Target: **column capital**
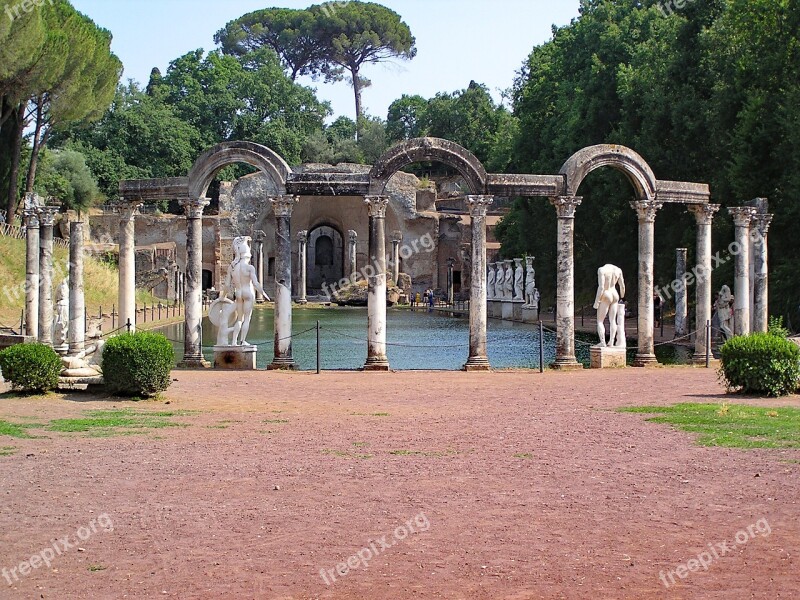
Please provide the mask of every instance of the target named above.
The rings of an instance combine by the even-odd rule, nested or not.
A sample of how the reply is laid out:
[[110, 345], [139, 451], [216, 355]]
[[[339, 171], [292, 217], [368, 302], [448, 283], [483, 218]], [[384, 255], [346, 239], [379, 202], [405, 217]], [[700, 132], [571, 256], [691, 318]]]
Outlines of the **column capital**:
[[59, 211], [59, 207], [51, 206], [42, 206], [37, 208], [37, 214], [39, 222], [41, 227], [53, 227], [55, 218], [55, 216]]
[[308, 241], [308, 231], [306, 230], [302, 230], [297, 233], [297, 239], [300, 244], [306, 244]]
[[141, 207], [143, 203], [139, 201], [124, 201], [116, 205], [116, 209], [120, 216], [120, 221], [129, 221], [135, 217], [138, 213], [139, 208]]
[[468, 195], [466, 198], [467, 205], [472, 218], [481, 218], [487, 215], [489, 206], [494, 202], [494, 196], [488, 195]]
[[559, 219], [574, 219], [576, 208], [582, 204], [583, 198], [575, 196], [560, 196], [556, 197], [551, 197], [550, 200], [551, 204], [556, 208], [557, 214]]
[[715, 214], [720, 210], [721, 205], [717, 204], [692, 204], [687, 207], [689, 212], [695, 215], [696, 221], [698, 225], [711, 225]]
[[385, 218], [386, 214], [386, 210], [389, 202], [389, 196], [365, 196], [364, 201], [368, 208], [369, 216], [375, 218]]
[[205, 199], [188, 199], [180, 202], [180, 204], [183, 208], [188, 219], [198, 219], [202, 218], [204, 209], [211, 203]]
[[353, 230], [348, 230], [348, 235], [350, 243], [355, 244], [357, 241], [357, 236], [358, 238], [357, 232]]
[[641, 223], [654, 223], [656, 217], [657, 211], [663, 207], [663, 203], [655, 201], [635, 201], [630, 203], [631, 206], [637, 213], [638, 218]]
[[769, 230], [771, 224], [774, 218], [774, 214], [755, 214], [752, 218], [752, 224], [761, 235], [765, 238]]
[[749, 228], [753, 217], [757, 214], [757, 209], [753, 207], [729, 207], [728, 212], [733, 218], [734, 223], [736, 227], [742, 227]]
[[26, 228], [31, 229], [39, 229], [40, 225], [39, 219], [36, 210], [25, 210], [23, 217], [25, 221]]
[[298, 197], [291, 195], [283, 195], [270, 198], [274, 213], [276, 217], [291, 217], [294, 207], [298, 201]]
[[401, 243], [403, 239], [403, 235], [401, 231], [397, 230], [396, 230], [392, 232], [391, 237], [391, 241], [394, 243]]

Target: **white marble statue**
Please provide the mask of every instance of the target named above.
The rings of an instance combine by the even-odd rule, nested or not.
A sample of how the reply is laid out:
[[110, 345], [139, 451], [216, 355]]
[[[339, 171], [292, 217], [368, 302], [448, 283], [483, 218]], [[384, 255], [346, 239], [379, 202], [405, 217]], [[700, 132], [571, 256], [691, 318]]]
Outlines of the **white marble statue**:
[[617, 324], [616, 339], [615, 347], [622, 348], [627, 348], [626, 327], [626, 320], [627, 306], [623, 301], [619, 301], [617, 308], [617, 316], [616, 320]]
[[501, 300], [504, 298], [505, 282], [505, 272], [502, 261], [495, 264], [497, 269], [496, 270], [495, 291], [494, 298], [497, 300]]
[[56, 305], [54, 313], [53, 330], [53, 337], [52, 337], [54, 348], [62, 350], [68, 347], [69, 315], [69, 283], [66, 277], [59, 286], [56, 292]]
[[[218, 329], [217, 346], [249, 346], [246, 340], [248, 334], [257, 292], [270, 301], [258, 280], [255, 268], [250, 263], [251, 258], [250, 237], [239, 236], [233, 240], [234, 259], [228, 269], [227, 276], [218, 299], [213, 302], [209, 310], [209, 319]], [[233, 295], [232, 300], [228, 295]]]
[[504, 289], [504, 293], [503, 297], [507, 300], [512, 300], [514, 295], [514, 276], [513, 261], [508, 260], [505, 261], [506, 269], [505, 267]]
[[522, 265], [523, 259], [513, 259], [516, 265], [515, 274], [514, 300], [518, 302], [524, 302], [524, 270]]
[[734, 297], [728, 285], [723, 285], [716, 301], [715, 306], [720, 325], [720, 330], [727, 341], [734, 336]]
[[538, 308], [538, 301], [536, 301], [534, 297], [536, 293], [535, 270], [533, 266], [534, 257], [526, 257], [526, 273], [525, 296], [525, 306], [532, 308]]
[[608, 264], [598, 269], [598, 289], [594, 306], [597, 311], [597, 329], [600, 340], [600, 347], [607, 347], [604, 321], [608, 315], [610, 326], [610, 337], [609, 344], [614, 347], [624, 347], [624, 330], [619, 336], [618, 324], [619, 300], [625, 296], [625, 285], [622, 270], [614, 265]]
[[106, 342], [102, 337], [102, 333], [98, 324], [89, 324], [90, 330], [87, 334], [87, 340], [83, 351], [73, 356], [65, 356], [61, 358], [64, 369], [61, 374], [62, 377], [73, 378], [95, 378], [102, 375], [102, 365], [103, 349]]
[[494, 300], [495, 296], [495, 284], [496, 278], [495, 263], [488, 264], [487, 289], [487, 298], [490, 300]]

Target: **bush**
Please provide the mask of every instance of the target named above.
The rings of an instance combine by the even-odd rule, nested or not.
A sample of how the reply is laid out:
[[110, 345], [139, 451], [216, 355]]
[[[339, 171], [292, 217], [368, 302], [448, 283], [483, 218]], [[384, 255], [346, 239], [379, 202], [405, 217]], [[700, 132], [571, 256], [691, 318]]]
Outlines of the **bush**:
[[103, 350], [103, 372], [106, 385], [110, 392], [117, 395], [150, 397], [166, 390], [171, 382], [170, 374], [175, 362], [175, 355], [172, 345], [163, 335], [143, 332], [132, 334], [125, 334], [109, 339]]
[[800, 348], [789, 340], [767, 333], [759, 333], [748, 336], [735, 337], [724, 344], [721, 349], [721, 365], [720, 375], [724, 380], [729, 391], [736, 391], [777, 397], [794, 393], [797, 389], [800, 381]]
[[62, 367], [62, 360], [55, 351], [47, 345], [35, 343], [36, 344], [20, 344], [12, 346], [0, 352], [0, 368], [5, 379], [11, 383], [13, 389], [18, 390], [43, 393], [56, 389]]

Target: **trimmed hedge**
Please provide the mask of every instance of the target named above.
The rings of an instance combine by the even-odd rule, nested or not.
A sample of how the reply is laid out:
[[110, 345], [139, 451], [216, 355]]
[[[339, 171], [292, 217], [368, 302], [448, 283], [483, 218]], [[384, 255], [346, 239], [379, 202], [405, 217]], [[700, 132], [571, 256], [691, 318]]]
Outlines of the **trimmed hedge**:
[[171, 343], [163, 335], [144, 332], [138, 332], [133, 334], [125, 334], [110, 338], [103, 348], [103, 372], [106, 385], [109, 391], [115, 395], [151, 397], [166, 390], [171, 383], [170, 374], [175, 362], [175, 354]]
[[30, 392], [45, 393], [57, 388], [60, 374], [63, 368], [61, 358], [52, 348], [43, 344], [36, 343], [32, 344], [20, 344], [12, 346], [0, 352], [0, 368], [5, 379], [11, 383], [13, 389]]
[[785, 338], [767, 333], [758, 333], [753, 335], [736, 337], [725, 343], [721, 349], [721, 363], [720, 376], [724, 380], [729, 391], [738, 391], [746, 393], [772, 396], [776, 397], [795, 393], [800, 382], [800, 347]]

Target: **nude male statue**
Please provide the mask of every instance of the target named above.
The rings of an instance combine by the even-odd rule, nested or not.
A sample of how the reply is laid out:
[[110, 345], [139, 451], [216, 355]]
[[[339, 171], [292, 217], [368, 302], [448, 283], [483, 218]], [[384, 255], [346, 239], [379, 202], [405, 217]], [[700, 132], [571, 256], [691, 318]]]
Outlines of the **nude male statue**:
[[[622, 270], [614, 265], [608, 264], [598, 269], [598, 289], [594, 306], [597, 311], [597, 329], [600, 340], [600, 347], [607, 347], [604, 321], [608, 315], [610, 323], [610, 338], [609, 343], [614, 347], [625, 347], [625, 340], [620, 338], [624, 336], [624, 330], [620, 336], [618, 323], [619, 300], [625, 296], [625, 285]], [[616, 290], [619, 285], [619, 291]]]

